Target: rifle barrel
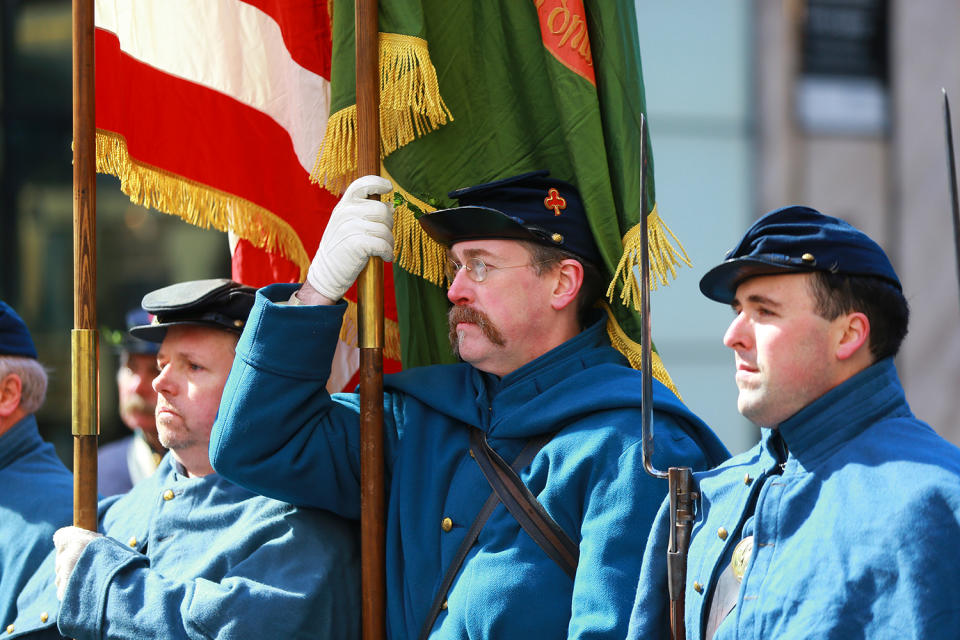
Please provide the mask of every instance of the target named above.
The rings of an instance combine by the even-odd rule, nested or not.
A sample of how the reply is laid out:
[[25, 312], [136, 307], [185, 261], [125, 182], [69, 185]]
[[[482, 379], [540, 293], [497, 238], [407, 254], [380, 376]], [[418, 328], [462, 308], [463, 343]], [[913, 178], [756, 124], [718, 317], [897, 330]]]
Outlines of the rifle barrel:
[[942, 88], [944, 109], [948, 179], [948, 183], [950, 187], [952, 215], [954, 235], [955, 255], [957, 274], [958, 287], [960, 287], [960, 200], [957, 183], [950, 108], [947, 92]]

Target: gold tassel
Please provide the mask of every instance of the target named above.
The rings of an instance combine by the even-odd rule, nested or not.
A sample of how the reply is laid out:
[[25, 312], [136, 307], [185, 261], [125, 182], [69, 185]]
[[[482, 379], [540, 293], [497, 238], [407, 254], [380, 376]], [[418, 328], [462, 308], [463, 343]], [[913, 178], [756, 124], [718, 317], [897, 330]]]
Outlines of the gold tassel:
[[214, 228], [224, 232], [231, 231], [262, 249], [282, 255], [299, 267], [302, 280], [311, 261], [294, 229], [278, 216], [252, 202], [138, 161], [130, 157], [124, 137], [114, 132], [98, 129], [96, 135], [96, 172], [114, 175], [120, 180], [122, 191], [136, 204], [180, 217], [189, 223], [202, 228]]
[[[683, 263], [690, 267], [692, 263], [677, 237], [661, 218], [656, 205], [647, 217], [651, 286], [654, 290], [658, 288], [658, 282], [666, 287], [669, 283], [668, 276], [676, 278], [676, 267]], [[640, 264], [641, 233], [641, 224], [638, 223], [625, 234], [623, 239], [624, 251], [607, 291], [607, 299], [612, 302], [615, 289], [619, 280], [623, 285], [619, 300], [624, 306], [640, 312], [640, 288], [633, 275], [633, 267]]]
[[[438, 286], [443, 287], [446, 283], [445, 271], [446, 249], [424, 232], [415, 215], [405, 204], [395, 207], [393, 232], [394, 238], [394, 253], [397, 264], [406, 271]], [[433, 212], [435, 208], [412, 195], [400, 186], [381, 165], [381, 175], [392, 182], [395, 190], [401, 194], [405, 202], [411, 202], [425, 212]]]
[[311, 181], [319, 184], [336, 194], [342, 193], [346, 187], [354, 178], [357, 172], [356, 106], [351, 105], [330, 115], [322, 145], [310, 177]]
[[[606, 303], [601, 303], [608, 316], [606, 327], [607, 333], [613, 347], [626, 357], [631, 367], [637, 370], [641, 370], [641, 364], [642, 356], [641, 345], [632, 340], [620, 327], [610, 307]], [[668, 372], [659, 355], [655, 350], [651, 349], [651, 361], [652, 376], [658, 380], [674, 393], [678, 399], [682, 399], [677, 388]]]
[[[435, 69], [430, 59], [427, 42], [421, 38], [391, 33], [381, 33], [379, 41], [380, 97], [380, 157], [385, 157], [397, 149], [453, 120], [453, 116], [441, 98]], [[323, 142], [311, 175], [311, 180], [321, 184], [334, 193], [341, 193], [351, 181], [357, 177], [356, 105], [351, 105], [330, 115]]]

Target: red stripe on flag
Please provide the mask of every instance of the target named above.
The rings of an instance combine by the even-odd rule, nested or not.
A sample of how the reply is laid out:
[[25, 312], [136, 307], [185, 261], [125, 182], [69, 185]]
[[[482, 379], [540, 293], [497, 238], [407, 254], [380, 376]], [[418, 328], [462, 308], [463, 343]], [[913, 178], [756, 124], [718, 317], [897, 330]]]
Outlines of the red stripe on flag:
[[[253, 202], [285, 220], [297, 233], [308, 256], [313, 257], [337, 197], [309, 181], [309, 174], [298, 162], [288, 133], [272, 118], [230, 97], [202, 86], [162, 72], [124, 54], [114, 33], [96, 29], [96, 127], [124, 135], [130, 155], [138, 161]], [[391, 269], [386, 268], [384, 314], [393, 321], [397, 317]], [[276, 275], [285, 280], [289, 268], [272, 258], [260, 257], [258, 262], [265, 267], [273, 260]], [[352, 289], [347, 298], [356, 301]], [[259, 280], [269, 278], [271, 274], [263, 274]]]
[[327, 0], [241, 0], [256, 7], [268, 15], [279, 25], [284, 41], [291, 56], [297, 63], [329, 80], [331, 63], [331, 47], [330, 18], [327, 8]]
[[317, 244], [337, 197], [309, 181], [309, 174], [298, 162], [288, 132], [269, 116], [230, 97], [197, 84], [164, 73], [124, 54], [114, 33], [98, 29], [96, 33], [96, 127], [124, 135], [130, 155], [139, 161], [250, 201], [272, 212], [288, 222], [299, 235], [308, 254]]

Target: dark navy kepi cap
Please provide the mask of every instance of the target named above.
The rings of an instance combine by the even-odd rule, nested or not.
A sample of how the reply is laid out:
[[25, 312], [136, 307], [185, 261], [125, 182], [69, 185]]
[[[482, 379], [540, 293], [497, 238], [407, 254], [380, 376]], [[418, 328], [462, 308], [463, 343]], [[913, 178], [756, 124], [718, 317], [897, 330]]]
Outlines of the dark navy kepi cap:
[[6, 302], [0, 301], [0, 355], [17, 356], [37, 359], [38, 357], [32, 338], [25, 324], [18, 314]]
[[239, 334], [243, 329], [254, 301], [255, 289], [228, 279], [208, 279], [177, 283], [148, 293], [142, 300], [143, 309], [154, 316], [150, 324], [131, 328], [129, 332], [135, 337], [152, 342], [163, 342], [168, 327], [189, 325], [207, 327], [229, 331]]
[[148, 325], [152, 322], [153, 316], [143, 309], [134, 309], [127, 312], [125, 317], [126, 329], [121, 338], [118, 347], [121, 350], [132, 354], [151, 355], [156, 355], [160, 346], [157, 343], [145, 340], [135, 336], [130, 333], [131, 329], [136, 327]]
[[707, 272], [700, 281], [700, 288], [704, 295], [719, 302], [732, 303], [736, 289], [745, 279], [757, 276], [820, 271], [851, 276], [870, 276], [879, 278], [902, 290], [900, 282], [886, 254], [879, 245], [862, 232], [843, 220], [825, 215], [811, 208], [803, 206], [789, 206], [769, 212], [752, 225], [735, 248], [728, 253], [724, 262]]
[[418, 221], [429, 236], [447, 248], [460, 241], [486, 239], [501, 239], [524, 240], [565, 250], [597, 266], [603, 263], [593, 237], [579, 193], [571, 183], [549, 177], [549, 171], [536, 171], [450, 192], [449, 197], [457, 200], [459, 206], [427, 213], [419, 217]]

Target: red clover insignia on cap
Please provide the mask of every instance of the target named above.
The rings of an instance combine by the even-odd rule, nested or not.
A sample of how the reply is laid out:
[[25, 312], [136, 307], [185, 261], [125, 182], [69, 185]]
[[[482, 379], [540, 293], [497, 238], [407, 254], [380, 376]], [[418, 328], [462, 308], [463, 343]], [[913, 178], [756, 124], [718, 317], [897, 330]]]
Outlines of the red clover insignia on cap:
[[547, 209], [552, 209], [555, 216], [561, 216], [561, 210], [567, 208], [567, 201], [559, 193], [558, 188], [550, 188], [548, 191], [548, 195], [544, 200], [544, 204]]

